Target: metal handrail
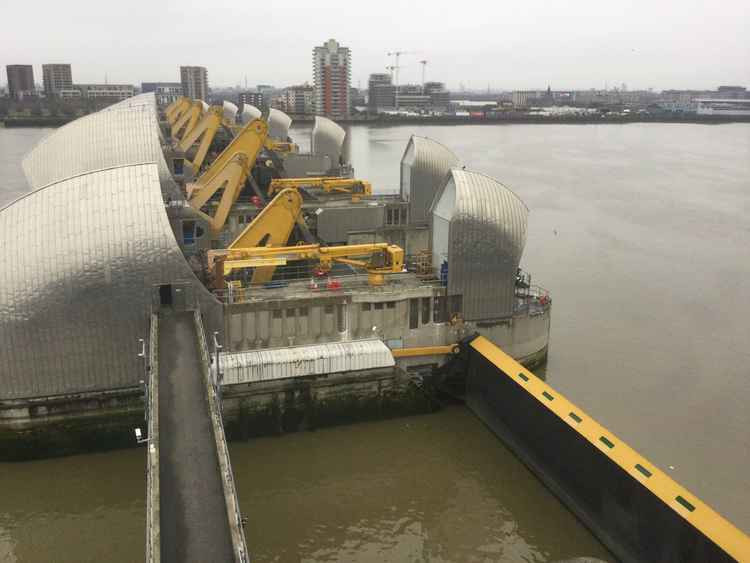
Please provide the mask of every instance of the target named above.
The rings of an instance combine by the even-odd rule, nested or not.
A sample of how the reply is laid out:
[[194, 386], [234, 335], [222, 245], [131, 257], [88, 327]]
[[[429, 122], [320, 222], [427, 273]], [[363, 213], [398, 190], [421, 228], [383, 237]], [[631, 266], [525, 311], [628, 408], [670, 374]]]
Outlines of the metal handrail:
[[234, 477], [224, 432], [223, 419], [215, 388], [219, 383], [217, 374], [216, 378], [212, 378], [209, 346], [206, 337], [200, 311], [196, 309], [194, 318], [198, 334], [200, 355], [205, 369], [204, 373], [206, 388], [208, 392], [209, 413], [211, 415], [217, 449], [217, 453], [220, 469], [222, 473], [225, 498], [228, 502], [227, 509], [230, 523], [236, 531], [236, 537], [233, 533], [232, 541], [237, 563], [249, 563], [249, 557]]

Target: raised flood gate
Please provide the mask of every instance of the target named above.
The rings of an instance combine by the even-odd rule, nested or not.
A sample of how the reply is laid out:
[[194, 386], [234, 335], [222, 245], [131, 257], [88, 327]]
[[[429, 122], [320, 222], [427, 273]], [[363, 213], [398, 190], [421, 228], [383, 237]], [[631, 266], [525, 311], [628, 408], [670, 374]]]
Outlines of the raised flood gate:
[[750, 561], [750, 539], [736, 528], [577, 407], [482, 336], [464, 344], [466, 366], [466, 404], [621, 561], [689, 562]]
[[231, 468], [214, 383], [211, 376], [209, 357], [200, 316], [197, 311], [175, 311], [169, 306], [153, 316], [150, 342], [149, 421], [147, 476], [147, 537], [146, 558], [148, 562], [225, 561], [246, 562], [248, 558]]

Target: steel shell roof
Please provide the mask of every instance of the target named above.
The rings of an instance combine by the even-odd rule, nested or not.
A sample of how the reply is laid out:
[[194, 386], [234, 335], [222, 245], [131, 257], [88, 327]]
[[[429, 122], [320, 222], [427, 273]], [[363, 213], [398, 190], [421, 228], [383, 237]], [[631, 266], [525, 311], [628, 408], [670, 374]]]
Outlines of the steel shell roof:
[[261, 118], [262, 112], [256, 107], [252, 105], [245, 103], [243, 106], [242, 111], [240, 115], [240, 121], [245, 124], [255, 119]]
[[152, 96], [145, 96], [75, 121], [53, 132], [29, 153], [23, 164], [32, 191], [0, 210], [0, 259], [7, 266], [0, 269], [0, 400], [28, 398], [136, 386], [144, 374], [136, 356], [138, 338], [145, 338], [155, 285], [177, 284], [199, 304], [210, 328], [220, 327], [222, 307], [193, 274], [176, 241], [165, 208], [163, 185], [171, 183], [161, 150]]
[[273, 139], [285, 141], [287, 140], [292, 119], [284, 112], [274, 108], [269, 109], [268, 122], [268, 136]]
[[440, 208], [449, 210], [449, 224], [448, 247], [448, 295], [463, 295], [463, 315], [467, 320], [488, 320], [506, 318], [512, 315], [514, 307], [516, 274], [526, 241], [528, 209], [521, 199], [508, 188], [493, 178], [479, 173], [453, 168], [437, 196], [432, 211], [436, 214], [442, 214]]
[[459, 159], [451, 150], [434, 140], [424, 137], [413, 135], [408, 143], [401, 161], [401, 183], [400, 192], [402, 197], [409, 201], [409, 222], [416, 225], [429, 223], [429, 211], [434, 199], [435, 195], [442, 186], [450, 169], [458, 165]]
[[182, 197], [170, 174], [161, 146], [156, 110], [147, 97], [139, 103], [124, 104], [129, 100], [110, 106], [106, 111], [94, 113], [78, 119], [54, 131], [40, 142], [23, 160], [22, 165], [31, 190], [77, 175], [126, 164], [156, 162], [163, 193], [172, 199]]
[[331, 162], [331, 166], [337, 166], [340, 162], [344, 140], [346, 135], [345, 130], [335, 122], [325, 117], [316, 116], [312, 132], [311, 152], [316, 155], [326, 155], [330, 157]]

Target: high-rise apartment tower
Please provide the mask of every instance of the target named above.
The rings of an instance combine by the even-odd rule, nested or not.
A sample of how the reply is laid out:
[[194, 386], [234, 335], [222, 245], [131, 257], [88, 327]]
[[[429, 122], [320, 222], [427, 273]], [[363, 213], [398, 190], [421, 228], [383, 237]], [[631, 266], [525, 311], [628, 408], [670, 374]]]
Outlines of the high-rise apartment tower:
[[351, 59], [350, 49], [342, 46], [334, 39], [330, 39], [322, 46], [315, 47], [313, 51], [313, 68], [315, 91], [315, 113], [334, 119], [347, 119], [350, 114], [350, 93]]
[[54, 96], [59, 95], [62, 90], [70, 90], [73, 88], [71, 64], [42, 64], [44, 92], [48, 96]]
[[208, 89], [207, 68], [199, 66], [181, 66], [180, 71], [182, 90], [183, 94], [191, 99], [207, 101], [208, 97]]
[[6, 70], [8, 82], [9, 95], [13, 98], [19, 99], [25, 96], [33, 94], [35, 89], [33, 71], [32, 65], [7, 65]]

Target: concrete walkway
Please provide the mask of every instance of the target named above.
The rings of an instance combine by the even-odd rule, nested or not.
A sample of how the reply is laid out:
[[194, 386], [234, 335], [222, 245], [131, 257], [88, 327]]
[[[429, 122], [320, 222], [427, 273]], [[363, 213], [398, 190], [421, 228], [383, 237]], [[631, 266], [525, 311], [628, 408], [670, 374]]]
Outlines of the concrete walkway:
[[233, 551], [226, 506], [204, 384], [202, 379], [197, 335], [192, 312], [162, 312], [159, 321], [159, 407], [161, 560], [166, 563], [177, 562], [233, 562]]

